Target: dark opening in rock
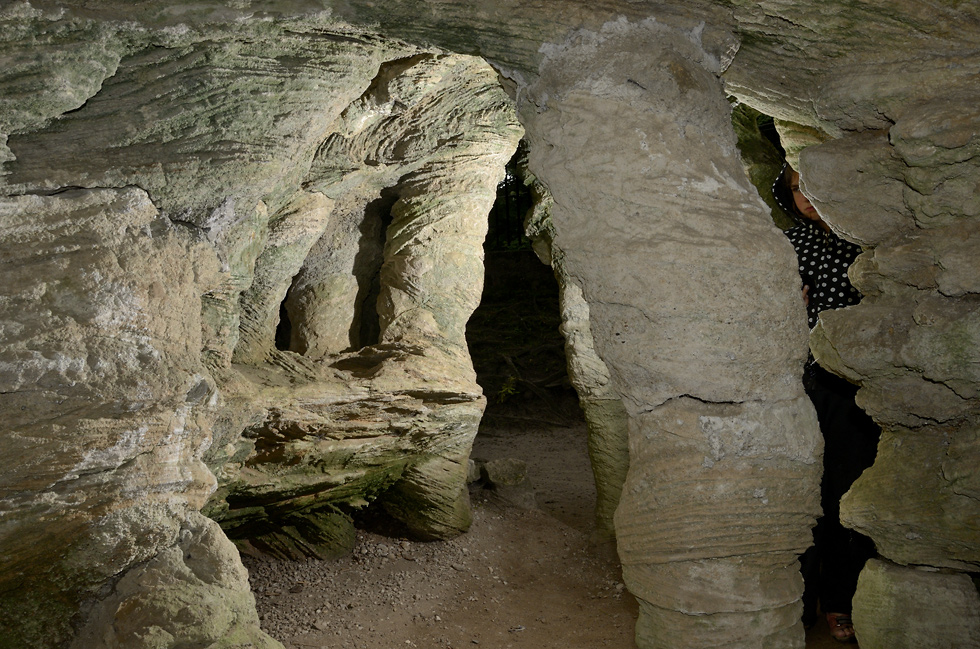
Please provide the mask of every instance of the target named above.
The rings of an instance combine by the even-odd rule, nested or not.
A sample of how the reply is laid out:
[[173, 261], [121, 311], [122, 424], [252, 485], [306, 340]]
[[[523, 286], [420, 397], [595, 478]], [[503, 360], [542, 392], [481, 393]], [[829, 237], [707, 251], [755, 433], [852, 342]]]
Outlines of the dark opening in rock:
[[360, 227], [361, 237], [361, 245], [355, 259], [355, 271], [358, 283], [358, 295], [357, 310], [351, 328], [350, 336], [353, 350], [379, 343], [381, 332], [377, 307], [377, 303], [381, 290], [380, 275], [384, 249], [387, 237], [387, 230], [392, 221], [391, 208], [398, 201], [397, 188], [387, 188], [381, 192], [380, 196], [365, 207], [365, 215]]
[[280, 305], [279, 312], [279, 320], [275, 334], [275, 345], [276, 349], [284, 351], [289, 351], [291, 338], [292, 329], [286, 304], [289, 296], [288, 293]]

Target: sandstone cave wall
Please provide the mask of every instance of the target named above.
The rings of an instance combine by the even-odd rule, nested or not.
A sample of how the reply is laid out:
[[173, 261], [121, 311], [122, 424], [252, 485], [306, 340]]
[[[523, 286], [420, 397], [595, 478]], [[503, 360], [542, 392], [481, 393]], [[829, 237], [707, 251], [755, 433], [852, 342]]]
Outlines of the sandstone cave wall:
[[[37, 114], [4, 112], [5, 194], [2, 209], [5, 278], [5, 336], [4, 410], [21, 412], [5, 433], [5, 447], [19, 462], [5, 474], [4, 584], [6, 617], [0, 645], [27, 641], [33, 646], [278, 646], [260, 631], [244, 570], [226, 532], [244, 549], [292, 557], [338, 555], [353, 544], [352, 512], [375, 501], [423, 537], [439, 538], [463, 532], [470, 522], [465, 482], [469, 449], [484, 407], [461, 332], [482, 291], [482, 239], [498, 180], [522, 133], [509, 100], [486, 62], [384, 40], [342, 25], [299, 20], [273, 25], [258, 21], [233, 34], [221, 29], [132, 31], [135, 26], [59, 18], [24, 5], [3, 17], [31, 39], [8, 39], [6, 53], [22, 62], [23, 86], [6, 86], [38, 104]], [[53, 99], [50, 113], [41, 109], [49, 76], [57, 71], [72, 89], [69, 109]], [[90, 52], [69, 57], [70, 41], [95, 37], [111, 56], [93, 71]], [[277, 331], [283, 306], [296, 330], [290, 338]], [[72, 75], [99, 77], [79, 89]]]
[[[331, 553], [349, 541], [348, 509], [376, 499], [424, 535], [441, 536], [466, 528], [460, 470], [483, 405], [459, 335], [478, 286], [477, 243], [497, 176], [520, 133], [494, 76], [444, 52], [479, 53], [492, 62], [516, 102], [531, 145], [530, 169], [554, 196], [555, 240], [589, 308], [596, 349], [629, 416], [630, 469], [615, 525], [629, 588], [640, 599], [639, 647], [802, 647], [796, 555], [805, 547], [816, 510], [820, 439], [798, 379], [806, 347], [805, 319], [793, 285], [793, 258], [739, 164], [726, 93], [773, 117], [815, 129], [830, 139], [799, 157], [804, 186], [833, 227], [868, 248], [853, 271], [863, 304], [825, 316], [809, 341], [823, 363], [861, 384], [860, 401], [884, 428], [879, 460], [843, 501], [844, 520], [875, 538], [883, 558], [862, 575], [855, 621], [862, 646], [896, 648], [930, 641], [976, 645], [979, 605], [966, 575], [977, 567], [976, 194], [977, 6], [967, 3], [656, 2], [458, 3], [400, 0], [383, 3], [259, 2], [174, 4], [39, 0], [0, 7], [0, 147], [4, 265], [2, 400], [5, 450], [13, 460], [3, 472], [4, 636], [44, 646], [126, 645], [275, 646], [260, 632], [235, 551], [200, 509], [263, 549], [285, 555]], [[175, 614], [175, 601], [209, 613], [208, 620]], [[275, 341], [281, 309], [290, 317], [289, 341]], [[448, 263], [468, 269], [468, 277], [432, 273]], [[300, 469], [271, 479], [284, 456]], [[118, 626], [114, 611], [144, 610]], [[440, 129], [416, 128], [441, 113]]]
[[[804, 53], [778, 47], [779, 40], [732, 64], [729, 87], [762, 110], [797, 124], [788, 130], [805, 191], [834, 230], [866, 248], [850, 271], [851, 282], [865, 295], [860, 305], [823, 314], [809, 341], [820, 363], [861, 386], [857, 401], [883, 428], [877, 459], [842, 500], [842, 521], [872, 538], [881, 556], [862, 573], [855, 602], [855, 625], [862, 647], [970, 646], [980, 642], [980, 600], [968, 574], [976, 572], [980, 538], [974, 485], [976, 478], [976, 362], [978, 350], [974, 316], [977, 294], [973, 281], [980, 269], [975, 252], [966, 253], [977, 227], [978, 175], [975, 165], [977, 85], [960, 66], [973, 57], [977, 17], [976, 7], [945, 7], [935, 14], [916, 4], [887, 15], [856, 14], [817, 21], [817, 16], [801, 10], [800, 17], [820, 26], [811, 47], [839, 51], [845, 43], [868, 67], [845, 74], [834, 74], [828, 60], [803, 61]], [[794, 90], [799, 99], [813, 105], [790, 110], [772, 94], [742, 87], [746, 70], [765, 53], [783, 58], [788, 69], [805, 70]], [[849, 25], [874, 20], [877, 26], [864, 41], [828, 41], [848, 33]]]

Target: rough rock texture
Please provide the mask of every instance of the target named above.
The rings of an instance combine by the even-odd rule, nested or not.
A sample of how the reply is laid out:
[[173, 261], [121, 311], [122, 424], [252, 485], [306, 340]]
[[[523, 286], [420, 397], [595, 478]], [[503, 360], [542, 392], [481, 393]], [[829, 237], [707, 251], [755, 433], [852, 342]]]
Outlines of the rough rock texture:
[[[10, 460], [3, 477], [4, 504], [2, 570], [5, 614], [0, 644], [13, 647], [29, 638], [33, 646], [63, 646], [72, 635], [68, 624], [83, 601], [112, 588], [112, 579], [135, 565], [161, 560], [179, 544], [182, 523], [202, 506], [214, 487], [214, 478], [201, 459], [211, 440], [209, 407], [215, 396], [214, 385], [202, 363], [200, 291], [218, 282], [218, 265], [209, 246], [163, 217], [141, 189], [71, 190], [52, 196], [23, 196], [4, 199], [0, 206], [3, 246], [3, 318], [2, 401], [6, 419], [4, 450]], [[262, 643], [262, 635], [254, 624], [250, 631], [240, 628], [240, 640]], [[219, 598], [213, 604], [216, 615], [232, 615]]]
[[136, 649], [193, 645], [212, 648], [273, 649], [282, 645], [259, 631], [259, 619], [255, 609], [255, 598], [249, 590], [248, 575], [234, 546], [225, 536], [217, 524], [193, 511], [179, 529], [176, 543], [153, 558], [129, 571], [116, 583], [110, 596], [100, 601], [89, 614], [88, 622], [77, 634], [71, 647], [81, 649], [95, 647]]
[[[976, 5], [897, 4], [885, 13], [870, 5], [839, 13], [814, 5], [793, 7], [782, 23], [766, 2], [755, 9], [737, 8], [735, 16], [744, 29], [759, 37], [744, 45], [726, 76], [729, 90], [765, 112], [809, 128], [810, 145], [827, 135], [837, 139], [803, 149], [799, 159], [803, 189], [835, 230], [866, 248], [849, 275], [865, 296], [860, 305], [825, 314], [810, 339], [819, 362], [862, 386], [857, 401], [882, 425], [878, 459], [841, 501], [843, 522], [872, 537], [884, 557], [896, 563], [976, 571], [978, 546], [976, 470], [980, 454], [977, 438], [977, 251], [965, 252], [976, 238], [978, 173], [976, 155], [976, 77], [966, 69], [974, 56], [980, 11]], [[865, 591], [881, 580], [861, 578], [858, 595], [864, 611], [854, 619], [863, 646], [893, 646], [872, 618], [914, 620], [927, 646], [970, 646], [977, 643], [940, 613], [926, 613], [911, 580], [889, 577], [887, 590]], [[930, 585], [930, 596], [937, 607], [964, 601], [955, 580], [941, 579]], [[790, 34], [791, 25], [806, 25], [806, 36]], [[848, 67], [841, 60], [862, 60], [861, 66]], [[794, 140], [807, 133], [793, 128]], [[819, 52], [844, 58], [813, 56]]]
[[[554, 195], [553, 220], [569, 271], [584, 287], [597, 348], [630, 415], [630, 468], [616, 517], [616, 536], [627, 585], [640, 601], [637, 641], [643, 647], [712, 646], [802, 646], [799, 595], [800, 579], [795, 557], [809, 542], [808, 528], [815, 517], [818, 439], [814, 415], [797, 378], [802, 362], [802, 308], [794, 286], [773, 278], [762, 287], [757, 280], [767, 267], [793, 268], [792, 251], [774, 225], [739, 163], [726, 101], [718, 77], [727, 40], [700, 43], [700, 30], [621, 20], [608, 23], [600, 33], [581, 33], [553, 49], [522, 111], [531, 141], [530, 167]], [[644, 115], [627, 145], [615, 134], [634, 111]], [[755, 275], [753, 298], [740, 293], [740, 273]], [[767, 254], [748, 257], [740, 249], [750, 241]], [[698, 529], [698, 543], [691, 543], [688, 525]]]
[[[842, 138], [804, 151], [801, 156], [805, 187], [830, 223], [869, 248], [853, 266], [850, 277], [866, 297], [855, 307], [826, 314], [812, 333], [812, 345], [820, 362], [862, 386], [857, 401], [881, 424], [883, 430], [877, 460], [842, 500], [841, 520], [873, 538], [882, 556], [894, 562], [975, 572], [980, 564], [980, 486], [976, 472], [979, 450], [976, 422], [980, 409], [980, 375], [977, 351], [980, 347], [980, 258], [968, 248], [978, 237], [976, 189], [980, 180], [976, 118], [930, 104], [911, 110], [887, 132]], [[963, 629], [936, 618], [927, 632], [939, 646], [961, 646]], [[900, 579], [889, 587], [898, 597], [913, 598]], [[942, 598], [943, 581], [931, 587], [937, 598]], [[853, 182], [839, 183], [842, 170]], [[870, 221], [868, 213], [884, 215]]]
[[[386, 509], [424, 538], [442, 538], [463, 532], [470, 524], [465, 485], [466, 461], [484, 406], [462, 334], [482, 288], [482, 242], [497, 183], [521, 133], [510, 103], [487, 64], [469, 57], [420, 55], [384, 65], [366, 93], [346, 108], [317, 152], [304, 185], [320, 191], [302, 194], [268, 222], [270, 233], [255, 261], [251, 284], [241, 295], [241, 334], [232, 360], [259, 365], [255, 370], [237, 369], [249, 380], [226, 387], [237, 391], [229, 400], [253, 410], [242, 437], [209, 461], [218, 470], [220, 489], [205, 510], [239, 538], [264, 551], [283, 556], [335, 556], [349, 550], [354, 535], [349, 512], [380, 497]], [[275, 348], [279, 305], [287, 295], [286, 312], [299, 331], [277, 343], [304, 353], [303, 359]], [[329, 227], [329, 194], [343, 207], [338, 227]], [[387, 229], [379, 231], [388, 213], [366, 209], [370, 200], [390, 203]], [[355, 260], [362, 248], [368, 248], [368, 263]]]
[[[444, 379], [438, 390], [425, 387], [420, 369], [448, 368], [427, 357], [422, 346], [389, 345], [366, 348], [360, 352], [330, 359], [335, 367], [325, 366], [280, 352], [270, 364], [252, 369], [239, 368], [248, 381], [231, 398], [237, 406], [252, 411], [240, 439], [235, 438], [207, 458], [218, 476], [219, 487], [204, 512], [222, 523], [232, 536], [268, 554], [298, 558], [305, 556], [332, 557], [349, 550], [354, 537], [350, 513], [381, 496], [388, 507], [409, 501], [394, 513], [423, 537], [445, 537], [465, 530], [469, 522], [465, 499], [466, 458], [482, 411], [482, 397]], [[397, 389], [397, 385], [413, 385], [414, 389]]]
[[312, 193], [300, 191], [285, 204], [279, 213], [269, 218], [264, 248], [255, 261], [252, 280], [247, 289], [240, 294], [239, 338], [231, 359], [239, 363], [260, 363], [276, 348], [276, 333], [280, 318], [280, 306], [285, 298], [295, 276], [302, 266], [313, 245], [321, 238], [327, 226], [334, 202], [319, 192]]
[[[968, 576], [941, 571], [901, 567], [882, 560], [871, 560], [861, 574], [858, 593], [854, 602], [854, 622], [861, 647], [867, 649], [909, 649], [927, 647], [950, 649], [980, 646], [980, 597], [974, 584]], [[938, 626], [945, 630], [939, 635], [935, 634]]]
[[[4, 450], [13, 455], [3, 470], [3, 645], [68, 646], [77, 628], [101, 638], [110, 615], [94, 600], [166, 602], [170, 579], [132, 593], [137, 575], [186, 574], [172, 553], [215, 484], [205, 459], [222, 485], [209, 509], [227, 524], [254, 524], [301, 514], [263, 535], [269, 547], [344, 546], [346, 510], [375, 495], [422, 533], [442, 534], [466, 526], [459, 489], [468, 439], [482, 406], [460, 338], [467, 311], [476, 300], [480, 228], [475, 215], [493, 194], [495, 160], [505, 159], [520, 130], [503, 112], [480, 112], [464, 95], [501, 106], [500, 90], [486, 68], [475, 86], [442, 52], [479, 53], [494, 64], [517, 102], [531, 141], [530, 169], [554, 196], [556, 241], [588, 305], [594, 345], [629, 416], [631, 467], [615, 524], [629, 587], [641, 600], [640, 647], [800, 646], [796, 561], [815, 513], [819, 438], [798, 380], [807, 341], [790, 248], [771, 225], [737, 158], [726, 93], [769, 115], [836, 138], [801, 153], [802, 185], [836, 229], [869, 248], [852, 273], [866, 297], [860, 306], [826, 315], [810, 341], [822, 362], [862, 385], [860, 400], [885, 428], [879, 460], [843, 502], [844, 520], [871, 535], [891, 562], [977, 570], [977, 220], [976, 51], [980, 6], [967, 2], [654, 1], [435, 2], [431, 0], [147, 3], [37, 0], [0, 6], [0, 167], [2, 260]], [[228, 597], [217, 616], [259, 645], [246, 599]], [[351, 454], [351, 494], [333, 461], [372, 436], [393, 453], [372, 465], [370, 454]], [[215, 633], [160, 621], [152, 627], [202, 640]], [[903, 586], [870, 607], [907, 606]], [[219, 588], [204, 580], [190, 587], [200, 604]], [[271, 461], [279, 453], [297, 462], [279, 479]], [[928, 617], [932, 638], [947, 638], [942, 617]], [[424, 128], [428, 107], [445, 118], [438, 129]], [[240, 579], [221, 584], [244, 595]]]
[[[7, 267], [4, 399], [21, 414], [6, 443], [20, 460], [5, 476], [4, 588], [15, 614], [4, 619], [3, 645], [26, 638], [35, 646], [63, 646], [78, 624], [78, 647], [97, 637], [109, 646], [274, 646], [260, 631], [236, 554], [213, 529], [192, 542], [239, 569], [238, 575], [190, 582], [178, 558], [182, 525], [196, 535], [195, 511], [203, 508], [246, 547], [286, 556], [332, 556], [349, 548], [353, 538], [350, 512], [376, 499], [423, 538], [441, 538], [465, 531], [470, 519], [465, 483], [468, 453], [484, 406], [462, 337], [466, 320], [478, 302], [482, 281], [481, 244], [497, 183], [522, 131], [494, 72], [480, 59], [427, 53], [334, 24], [334, 32], [304, 21], [240, 24], [237, 31], [179, 28], [148, 34], [132, 24], [62, 21], [24, 6], [4, 16], [36, 38], [90, 37], [93, 30], [122, 53], [68, 113], [51, 122], [43, 111], [9, 137], [2, 222]], [[352, 220], [378, 197], [393, 211], [390, 230], [379, 227], [387, 211], [374, 210], [374, 266], [360, 265], [355, 282], [377, 276], [379, 309], [350, 304], [339, 333], [305, 321], [306, 333], [348, 338], [351, 322], [373, 309], [375, 337], [324, 350], [309, 359], [290, 351], [289, 323], [280, 323], [280, 307], [300, 270], [317, 279], [306, 259], [330, 230], [332, 209], [341, 204]]]
[[589, 306], [582, 294], [582, 290], [567, 270], [563, 251], [556, 245], [554, 228], [551, 218], [553, 200], [549, 192], [532, 176], [525, 181], [531, 185], [534, 198], [534, 207], [525, 218], [525, 229], [539, 258], [552, 267], [559, 289], [559, 302], [562, 319], [560, 330], [566, 341], [565, 350], [569, 375], [587, 422], [589, 453], [596, 486], [596, 530], [599, 538], [610, 540], [615, 537], [614, 514], [619, 502], [629, 463], [627, 414], [620, 397], [611, 384], [608, 368], [596, 352], [589, 319]]

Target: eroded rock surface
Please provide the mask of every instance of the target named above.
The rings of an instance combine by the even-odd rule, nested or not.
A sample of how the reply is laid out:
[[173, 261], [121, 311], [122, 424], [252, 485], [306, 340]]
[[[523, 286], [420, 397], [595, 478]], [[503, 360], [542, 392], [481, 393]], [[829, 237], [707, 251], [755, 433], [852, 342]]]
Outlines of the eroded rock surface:
[[[741, 293], [740, 272], [760, 277], [763, 267], [793, 267], [792, 253], [739, 164], [727, 106], [718, 78], [727, 41], [723, 35], [702, 45], [696, 28], [621, 20], [608, 23], [599, 33], [580, 33], [554, 49], [523, 113], [531, 144], [530, 166], [555, 197], [552, 217], [568, 270], [583, 286], [597, 348], [630, 417], [630, 465], [616, 517], [616, 536], [627, 585], [640, 601], [637, 641], [643, 647], [712, 646], [800, 646], [802, 641], [796, 554], [809, 544], [809, 527], [815, 515], [818, 441], [814, 415], [797, 379], [802, 363], [801, 305], [793, 287], [775, 279], [763, 287], [752, 282], [753, 297]], [[632, 128], [629, 145], [617, 133], [636, 111], [644, 116]], [[742, 252], [750, 239], [759, 254], [748, 257]], [[685, 522], [701, 530], [692, 544]]]
[[620, 396], [611, 383], [608, 368], [596, 352], [589, 317], [589, 306], [582, 294], [582, 290], [566, 268], [564, 253], [555, 241], [555, 232], [551, 217], [553, 201], [549, 192], [531, 175], [527, 180], [534, 192], [535, 206], [525, 218], [525, 229], [539, 258], [551, 266], [559, 288], [559, 304], [562, 318], [560, 330], [565, 340], [565, 352], [570, 380], [577, 393], [587, 423], [589, 452], [596, 488], [596, 523], [598, 537], [611, 541], [615, 536], [614, 515], [619, 502], [629, 464], [628, 431], [628, 417]]
[[[3, 643], [66, 647], [77, 636], [107, 638], [114, 602], [143, 602], [161, 612], [127, 628], [147, 642], [222, 646], [216, 635], [262, 646], [239, 573], [188, 585], [196, 605], [214, 605], [215, 626], [172, 624], [172, 577], [194, 570], [175, 556], [186, 530], [221, 561], [236, 562], [195, 514], [218, 484], [208, 510], [232, 529], [264, 529], [261, 544], [284, 554], [331, 552], [348, 542], [347, 510], [375, 496], [422, 534], [442, 535], [465, 528], [464, 455], [482, 405], [461, 339], [466, 316], [479, 296], [479, 241], [499, 169], [520, 134], [493, 72], [445, 52], [478, 53], [493, 62], [519, 106], [531, 140], [531, 170], [554, 196], [556, 241], [588, 306], [595, 345], [629, 417], [631, 468], [616, 525], [629, 587], [642, 601], [637, 638], [641, 647], [799, 646], [797, 555], [806, 544], [816, 505], [818, 437], [798, 380], [807, 343], [789, 246], [776, 232], [737, 160], [726, 92], [766, 113], [835, 139], [801, 154], [803, 185], [835, 229], [869, 248], [852, 272], [866, 299], [857, 307], [826, 315], [811, 341], [823, 363], [862, 385], [861, 402], [884, 426], [880, 458], [844, 501], [844, 519], [870, 534], [890, 561], [974, 572], [977, 564], [976, 317], [976, 47], [980, 10], [975, 3], [649, 2], [260, 2], [133, 3], [38, 0], [0, 6], [0, 184], [4, 278], [2, 395], [8, 461], [3, 474]], [[941, 618], [929, 618], [935, 638], [946, 637]], [[914, 601], [894, 594], [871, 607]]]
[[5, 615], [2, 642], [15, 647], [26, 638], [37, 639], [36, 647], [65, 645], [71, 637], [70, 621], [83, 601], [97, 596], [121, 572], [171, 551], [178, 541], [182, 522], [203, 506], [216, 483], [201, 458], [212, 436], [209, 406], [215, 394], [214, 383], [201, 362], [201, 289], [218, 282], [218, 266], [210, 247], [161, 216], [144, 191], [134, 189], [72, 190], [52, 196], [30, 195], [3, 199], [0, 205], [3, 246], [3, 297], [2, 405], [6, 416], [4, 450], [11, 462], [4, 471], [4, 545], [2, 571]]
[[[230, 428], [245, 433], [210, 458], [219, 475], [220, 490], [205, 510], [238, 537], [267, 552], [288, 556], [333, 556], [349, 550], [353, 534], [350, 511], [380, 497], [386, 509], [424, 538], [443, 538], [465, 531], [470, 523], [465, 482], [467, 458], [485, 403], [475, 380], [464, 337], [465, 323], [478, 301], [482, 285], [482, 242], [497, 183], [521, 133], [510, 103], [486, 63], [466, 57], [425, 54], [384, 65], [367, 92], [344, 111], [317, 152], [304, 185], [318, 191], [304, 194], [270, 222], [268, 241], [255, 258], [250, 286], [241, 294], [241, 333], [232, 360], [257, 367], [232, 369], [246, 380], [229, 384], [229, 401], [253, 413]], [[295, 321], [298, 331], [275, 341], [280, 304], [284, 299], [289, 328]], [[326, 205], [343, 205], [339, 224], [332, 228]], [[388, 211], [369, 207], [380, 200]], [[294, 344], [302, 359], [288, 351]]]
[[[289, 557], [336, 556], [353, 542], [351, 512], [376, 500], [422, 538], [446, 538], [468, 528], [467, 459], [484, 405], [462, 335], [482, 287], [482, 242], [497, 183], [522, 131], [493, 70], [479, 59], [429, 52], [331, 23], [332, 31], [305, 21], [242, 24], [240, 33], [184, 28], [148, 33], [127, 24], [80, 20], [67, 25], [26, 5], [6, 17], [27, 32], [51, 29], [64, 40], [96, 32], [116, 54], [70, 113], [50, 122], [42, 111], [10, 137], [2, 220], [7, 274], [4, 395], [15, 418], [8, 445], [20, 461], [5, 476], [6, 491], [4, 591], [14, 598], [3, 639], [30, 638], [33, 646], [62, 646], [71, 641], [111, 646], [276, 646], [260, 632], [237, 553], [195, 513], [202, 508], [246, 548]], [[351, 230], [371, 240], [369, 258], [332, 267], [351, 284], [376, 288], [348, 297], [341, 319], [322, 319], [323, 269], [316, 252], [365, 244]], [[185, 544], [239, 572], [204, 578], [180, 558]], [[45, 571], [32, 568], [58, 547], [68, 548]], [[296, 318], [300, 342], [295, 346], [284, 312]], [[70, 98], [55, 97], [52, 111]]]
[[[870, 561], [860, 575], [858, 592], [854, 602], [854, 618], [861, 646], [871, 649], [911, 649], [915, 647], [967, 647], [980, 645], [980, 597], [975, 586], [967, 575], [936, 570], [897, 566], [886, 561], [874, 559]], [[937, 627], [943, 628], [937, 636]]]
[[225, 536], [217, 524], [193, 511], [179, 529], [176, 542], [145, 563], [129, 571], [114, 586], [112, 594], [99, 602], [89, 614], [88, 622], [78, 633], [71, 647], [79, 649], [102, 647], [107, 649], [169, 647], [193, 643], [198, 646], [229, 648], [275, 649], [281, 645], [260, 631], [254, 596], [249, 590], [248, 575], [234, 546]]
[[[883, 427], [876, 463], [862, 475], [842, 501], [842, 521], [872, 538], [882, 556], [896, 563], [975, 572], [980, 564], [980, 491], [975, 469], [980, 451], [976, 430], [980, 391], [977, 352], [980, 347], [980, 264], [975, 253], [966, 250], [978, 235], [976, 188], [980, 173], [975, 161], [978, 142], [974, 117], [962, 117], [930, 104], [912, 110], [886, 133], [872, 133], [835, 140], [804, 151], [801, 158], [806, 187], [834, 227], [868, 247], [851, 268], [851, 280], [865, 296], [860, 305], [822, 315], [810, 342], [821, 363], [862, 386], [857, 400]], [[967, 646], [976, 642], [975, 631], [937, 620], [928, 633], [942, 646]], [[876, 623], [863, 634], [876, 646], [891, 646], [891, 633]], [[888, 586], [899, 598], [913, 599], [908, 581], [899, 579]], [[945, 582], [939, 579], [931, 589], [933, 599], [941, 599]], [[866, 606], [880, 605], [879, 595], [863, 594]], [[847, 170], [848, 183], [839, 182], [841, 170]]]

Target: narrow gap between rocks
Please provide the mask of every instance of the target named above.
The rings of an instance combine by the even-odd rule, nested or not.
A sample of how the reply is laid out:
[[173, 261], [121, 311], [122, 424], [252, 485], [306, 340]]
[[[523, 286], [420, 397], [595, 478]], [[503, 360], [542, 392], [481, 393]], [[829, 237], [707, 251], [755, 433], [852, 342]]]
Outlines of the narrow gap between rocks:
[[380, 338], [380, 327], [377, 302], [381, 289], [380, 277], [383, 251], [387, 240], [387, 230], [393, 219], [391, 209], [398, 200], [397, 187], [384, 189], [378, 198], [366, 206], [364, 218], [360, 226], [361, 246], [355, 258], [355, 265], [358, 281], [358, 292], [356, 302], [356, 312], [350, 331], [351, 349], [358, 349], [378, 343]]
[[279, 321], [276, 327], [274, 342], [276, 349], [283, 351], [289, 351], [291, 343], [292, 327], [289, 317], [287, 306], [287, 302], [289, 298], [289, 293], [288, 291], [280, 305], [279, 310]]

